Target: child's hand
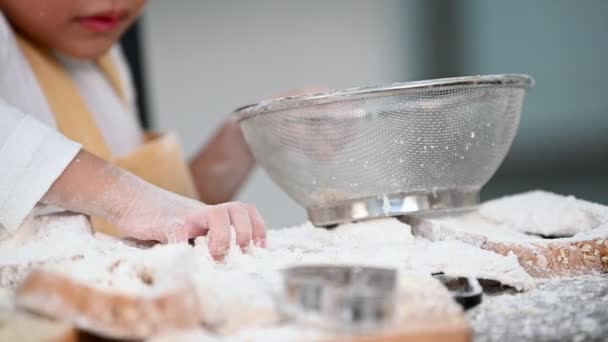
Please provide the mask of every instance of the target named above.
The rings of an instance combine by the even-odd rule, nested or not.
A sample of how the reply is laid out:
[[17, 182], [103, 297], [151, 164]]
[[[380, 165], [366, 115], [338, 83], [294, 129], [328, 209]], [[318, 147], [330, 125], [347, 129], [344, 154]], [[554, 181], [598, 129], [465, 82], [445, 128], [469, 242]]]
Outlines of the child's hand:
[[246, 203], [232, 202], [216, 205], [207, 205], [170, 193], [165, 193], [166, 198], [162, 199], [157, 198], [150, 201], [145, 200], [129, 207], [121, 216], [115, 224], [126, 234], [137, 239], [154, 240], [166, 243], [186, 242], [190, 239], [207, 234], [209, 243], [209, 250], [213, 258], [221, 261], [227, 253], [230, 247], [231, 230], [234, 229], [238, 246], [245, 252], [251, 243], [259, 247], [265, 247], [266, 241], [265, 225], [260, 215], [255, 207]]
[[265, 247], [265, 225], [258, 211], [251, 205], [242, 203], [232, 202], [215, 205], [209, 205], [178, 195], [155, 186], [83, 150], [75, 158], [42, 198], [43, 203], [55, 205], [72, 211], [103, 218], [113, 224], [129, 237], [144, 240], [155, 240], [165, 243], [184, 242], [201, 235], [209, 235], [209, 251], [215, 259], [221, 260], [230, 247], [231, 228], [235, 230], [237, 243], [241, 248], [246, 249], [252, 240], [256, 246]]

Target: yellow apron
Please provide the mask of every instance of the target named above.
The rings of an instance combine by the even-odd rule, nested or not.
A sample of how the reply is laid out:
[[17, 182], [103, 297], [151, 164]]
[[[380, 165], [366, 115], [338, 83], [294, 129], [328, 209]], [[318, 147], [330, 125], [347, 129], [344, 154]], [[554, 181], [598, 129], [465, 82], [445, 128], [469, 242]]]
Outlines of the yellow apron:
[[[29, 63], [34, 73], [52, 111], [59, 131], [69, 138], [83, 145], [84, 149], [112, 163], [133, 173], [151, 183], [170, 191], [193, 198], [198, 197], [190, 172], [176, 137], [172, 134], [147, 133], [143, 144], [135, 151], [129, 155], [122, 157], [113, 157], [96, 122], [86, 103], [73, 80], [54, 55], [50, 51], [40, 48], [26, 39], [18, 36], [17, 40], [25, 57]], [[110, 56], [106, 54], [97, 60], [97, 64], [104, 73], [120, 97], [125, 100], [124, 91], [116, 68]], [[91, 217], [92, 225], [97, 231], [116, 236], [121, 236], [120, 232], [110, 224], [99, 218]]]

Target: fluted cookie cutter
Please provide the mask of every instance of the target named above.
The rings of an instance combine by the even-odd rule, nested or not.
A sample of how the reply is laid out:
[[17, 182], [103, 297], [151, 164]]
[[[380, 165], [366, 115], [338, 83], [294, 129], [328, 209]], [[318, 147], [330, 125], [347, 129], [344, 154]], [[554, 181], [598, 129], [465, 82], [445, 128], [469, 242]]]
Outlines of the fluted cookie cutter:
[[397, 290], [397, 273], [396, 269], [384, 268], [349, 266], [332, 266], [311, 265], [290, 267], [284, 270], [284, 294], [282, 302], [282, 310], [286, 316], [300, 323], [308, 324], [335, 331], [357, 334], [367, 333], [381, 329], [392, 320], [395, 311]]

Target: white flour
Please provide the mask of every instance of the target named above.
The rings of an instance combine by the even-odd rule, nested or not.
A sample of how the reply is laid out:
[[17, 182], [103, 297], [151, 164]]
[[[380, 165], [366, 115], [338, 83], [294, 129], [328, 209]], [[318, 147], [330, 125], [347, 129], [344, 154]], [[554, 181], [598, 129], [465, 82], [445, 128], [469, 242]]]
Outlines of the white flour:
[[[268, 231], [268, 249], [252, 247], [245, 254], [233, 243], [224, 263], [215, 263], [209, 255], [205, 237], [198, 238], [194, 249], [186, 245], [161, 245], [145, 250], [134, 248], [109, 238], [95, 237], [87, 232], [88, 226], [84, 220], [72, 217], [61, 217], [54, 220], [37, 220], [37, 229], [29, 240], [20, 239], [5, 241], [1, 250], [0, 265], [7, 265], [51, 258], [59, 258], [63, 255], [69, 261], [52, 262], [47, 266], [100, 289], [146, 296], [158, 294], [175, 284], [175, 270], [190, 274], [201, 296], [208, 324], [222, 331], [234, 331], [237, 327], [258, 325], [277, 321], [279, 317], [275, 305], [276, 296], [281, 289], [281, 268], [297, 264], [350, 264], [393, 267], [405, 273], [423, 275], [430, 278], [430, 273], [442, 271], [451, 275], [465, 275], [496, 280], [519, 289], [530, 289], [535, 281], [523, 270], [514, 257], [505, 257], [456, 241], [436, 243], [413, 237], [408, 226], [395, 219], [378, 220], [342, 226], [334, 230], [319, 229], [307, 224], [297, 227]], [[145, 268], [154, 275], [154, 286], [147, 285], [138, 274]]]
[[413, 226], [414, 235], [426, 238], [432, 241], [461, 241], [479, 247], [483, 246], [487, 241], [514, 242], [524, 242], [543, 241], [541, 237], [520, 232], [505, 224], [480, 215], [480, 211], [475, 211], [458, 217], [453, 217], [433, 218], [429, 217], [419, 218]]
[[602, 223], [608, 221], [608, 210], [605, 206], [577, 199], [573, 196], [564, 196], [544, 191], [533, 191], [506, 197], [484, 203], [480, 209], [480, 214], [489, 219], [502, 224], [512, 230], [547, 236], [572, 236], [578, 233], [592, 230]]
[[[224, 263], [215, 263], [209, 255], [205, 236], [197, 238], [194, 249], [186, 244], [174, 245], [161, 245], [144, 250], [129, 246], [112, 238], [90, 235], [88, 222], [79, 216], [57, 216], [38, 219], [23, 227], [20, 235], [0, 242], [0, 280], [8, 277], [7, 266], [27, 267], [33, 263], [47, 261], [51, 267], [84, 282], [105, 290], [144, 295], [155, 295], [177, 284], [176, 277], [190, 278], [195, 283], [202, 301], [208, 325], [220, 331], [233, 331], [238, 327], [255, 326], [275, 322], [279, 319], [275, 304], [282, 285], [281, 269], [295, 264], [350, 264], [399, 268], [401, 274], [417, 275], [429, 279], [432, 272], [441, 272], [456, 276], [467, 276], [495, 280], [521, 290], [533, 288], [535, 282], [518, 263], [515, 255], [505, 256], [481, 249], [475, 239], [494, 239], [502, 241], [534, 241], [540, 238], [521, 233], [533, 231], [545, 233], [554, 224], [560, 232], [588, 234], [600, 222], [605, 222], [605, 207], [585, 203], [568, 206], [571, 200], [544, 193], [529, 193], [484, 204], [479, 214], [462, 219], [442, 219], [444, 230], [439, 226], [429, 226], [425, 238], [413, 235], [409, 226], [394, 219], [377, 220], [356, 224], [343, 225], [333, 230], [315, 228], [309, 223], [295, 227], [268, 231], [268, 248], [263, 249], [251, 246], [245, 254], [233, 243]], [[545, 203], [553, 203], [569, 214], [563, 221], [555, 220], [556, 213]], [[471, 240], [467, 243], [445, 237], [449, 234], [468, 234]], [[153, 277], [153, 286], [144, 280]]]
[[413, 237], [408, 226], [395, 219], [386, 219], [354, 224], [344, 225], [332, 231], [316, 228], [309, 224], [296, 227], [269, 231], [267, 250], [253, 247], [245, 254], [233, 245], [224, 263], [219, 264], [212, 261], [208, 253], [205, 237], [198, 238], [195, 246], [200, 262], [199, 271], [194, 275], [206, 306], [205, 313], [213, 322], [230, 330], [234, 326], [243, 326], [253, 320], [255, 324], [276, 320], [274, 296], [281, 290], [281, 269], [295, 264], [331, 264], [376, 266], [396, 268], [405, 273], [414, 273], [427, 276], [434, 272], [443, 272], [449, 275], [466, 276], [496, 280], [521, 290], [533, 288], [535, 282], [520, 266], [515, 256], [503, 256], [455, 241], [433, 243], [427, 240]]
[[[397, 311], [393, 322], [394, 326], [403, 331], [415, 331], [420, 329], [420, 325], [440, 321], [443, 327], [457, 325], [465, 322], [461, 307], [452, 300], [451, 295], [442, 284], [427, 275], [420, 276], [403, 274], [399, 279], [397, 303]], [[169, 333], [153, 338], [149, 342], [180, 341], [185, 342], [189, 341], [258, 342], [277, 341], [275, 342], [331, 340], [328, 332], [325, 332], [317, 327], [297, 325], [289, 321], [282, 321], [277, 324], [254, 326], [250, 322], [242, 321], [238, 329], [229, 330], [223, 329], [226, 334], [214, 335], [203, 329], [173, 333]], [[241, 315], [242, 307], [233, 309], [233, 316]]]
[[486, 242], [512, 242], [516, 243], [539, 242], [545, 240], [540, 236], [565, 237], [572, 237], [570, 241], [596, 238], [602, 235], [602, 226], [608, 227], [608, 208], [601, 205], [543, 191], [534, 191], [501, 198], [484, 203], [475, 211], [462, 216], [437, 218], [429, 217], [421, 217], [415, 222], [413, 230], [415, 235], [424, 237], [433, 241], [453, 240], [462, 241], [480, 247]]
[[485, 295], [481, 305], [469, 311], [468, 316], [475, 332], [474, 341], [605, 341], [608, 334], [608, 315], [606, 315], [606, 304], [608, 304], [608, 284], [606, 275], [594, 275], [565, 279], [556, 279], [540, 281], [536, 289], [525, 293], [496, 295]]
[[[83, 282], [97, 288], [146, 296], [153, 296], [168, 289], [183, 284], [176, 281], [176, 277], [188, 277], [193, 271], [194, 261], [187, 263], [194, 258], [193, 250], [187, 245], [168, 245], [147, 250], [131, 247], [116, 239], [102, 235], [93, 235], [88, 221], [84, 216], [60, 214], [29, 219], [21, 228], [18, 234], [0, 243], [0, 287], [14, 287], [33, 267], [44, 267], [69, 275], [72, 279]], [[167, 273], [170, 269], [172, 278], [154, 276], [158, 274]], [[154, 287], [147, 284], [150, 277], [154, 278]], [[180, 268], [175, 267], [176, 260], [180, 260]]]

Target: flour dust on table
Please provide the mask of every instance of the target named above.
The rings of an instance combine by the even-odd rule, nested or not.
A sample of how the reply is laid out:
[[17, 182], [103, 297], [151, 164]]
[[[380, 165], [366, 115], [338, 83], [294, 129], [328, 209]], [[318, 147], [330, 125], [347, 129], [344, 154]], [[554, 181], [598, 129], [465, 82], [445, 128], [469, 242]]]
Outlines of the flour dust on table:
[[[126, 338], [145, 338], [171, 330], [198, 330], [201, 322], [211, 336], [236, 337], [263, 331], [271, 335], [294, 332], [286, 327], [278, 304], [283, 289], [282, 270], [287, 267], [306, 264], [375, 266], [396, 268], [399, 272], [400, 307], [397, 317], [439, 317], [444, 321], [462, 316], [460, 307], [452, 301], [448, 291], [430, 275], [439, 271], [451, 276], [463, 276], [492, 280], [519, 291], [534, 291], [537, 281], [534, 277], [561, 274], [591, 266], [590, 271], [601, 269], [608, 224], [608, 210], [603, 206], [545, 192], [532, 192], [485, 203], [475, 212], [455, 217], [416, 217], [408, 224], [394, 218], [382, 219], [343, 225], [331, 230], [317, 228], [308, 223], [293, 227], [268, 230], [268, 247], [264, 249], [252, 245], [244, 252], [237, 246], [233, 235], [230, 249], [223, 263], [214, 262], [209, 253], [205, 236], [197, 238], [192, 246], [187, 244], [159, 245], [150, 248], [92, 232], [88, 220], [79, 215], [55, 215], [30, 218], [15, 236], [4, 238], [0, 243], [0, 282], [6, 310], [14, 310], [12, 303], [28, 298], [26, 309], [69, 321], [77, 326], [104, 336]], [[15, 295], [15, 289], [22, 289], [36, 273], [40, 279], [76, 289], [90, 298], [121, 298], [117, 307], [131, 316], [107, 317], [107, 313], [80, 307], [72, 298], [54, 293], [44, 293], [44, 287], [30, 286]], [[190, 308], [192, 317], [200, 320], [184, 320], [165, 308], [183, 308], [181, 302], [195, 295], [200, 306]], [[552, 255], [554, 244], [580, 252], [580, 264], [574, 263], [576, 254], [569, 254], [568, 269], [563, 266], [564, 257]], [[45, 313], [46, 301], [34, 299], [53, 295], [59, 310]], [[129, 328], [131, 320], [148, 322], [139, 325], [136, 335]], [[154, 318], [139, 308], [142, 302], [154, 309]], [[543, 258], [548, 272], [538, 272], [537, 261]], [[543, 236], [577, 234], [570, 238], [547, 239]], [[570, 243], [584, 243], [580, 248], [570, 248]], [[415, 313], [409, 304], [419, 299]], [[554, 218], [564, 212], [563, 220]], [[487, 246], [503, 246], [493, 250]], [[526, 259], [529, 251], [534, 259]]]

